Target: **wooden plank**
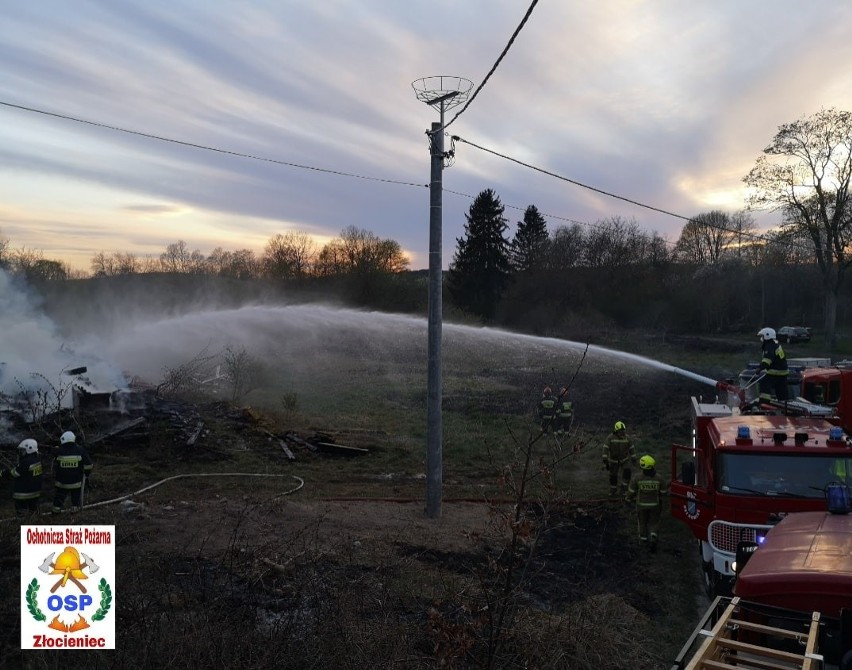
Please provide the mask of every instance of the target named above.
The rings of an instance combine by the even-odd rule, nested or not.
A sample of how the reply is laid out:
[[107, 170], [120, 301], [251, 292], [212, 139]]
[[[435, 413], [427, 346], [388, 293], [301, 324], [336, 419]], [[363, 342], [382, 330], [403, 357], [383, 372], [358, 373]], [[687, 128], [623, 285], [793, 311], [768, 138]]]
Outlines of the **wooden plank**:
[[732, 619], [730, 624], [736, 625], [743, 629], [766, 634], [778, 637], [783, 637], [800, 641], [804, 641], [807, 633], [803, 632], [798, 632], [737, 619]]
[[193, 432], [186, 442], [186, 446], [193, 446], [196, 442], [205, 424], [201, 421], [198, 421], [196, 426]]
[[296, 460], [296, 458], [292, 451], [291, 451], [283, 440], [279, 440], [279, 443], [282, 449], [289, 460]]
[[750, 658], [744, 656], [736, 655], [729, 658], [737, 664], [731, 665], [710, 660], [705, 662], [702, 668], [708, 670], [727, 670], [734, 668], [741, 670], [799, 670], [799, 664], [781, 664]]
[[820, 616], [820, 612], [813, 612], [812, 615], [810, 630], [808, 635], [808, 639], [805, 650], [805, 660], [802, 666], [802, 670], [815, 670], [822, 667], [821, 662], [818, 666], [815, 658], [817, 649]]
[[798, 666], [802, 665], [804, 658], [802, 654], [795, 654], [788, 652], [737, 641], [725, 638], [721, 638], [716, 640], [717, 645], [724, 648], [740, 651], [760, 657], [761, 656], [790, 663], [794, 663]]
[[735, 597], [728, 606], [710, 632], [710, 636], [703, 642], [696, 654], [686, 667], [685, 670], [700, 670], [703, 666], [704, 662], [710, 660], [712, 655], [717, 652], [716, 645], [718, 638], [725, 630], [739, 603], [739, 598]]

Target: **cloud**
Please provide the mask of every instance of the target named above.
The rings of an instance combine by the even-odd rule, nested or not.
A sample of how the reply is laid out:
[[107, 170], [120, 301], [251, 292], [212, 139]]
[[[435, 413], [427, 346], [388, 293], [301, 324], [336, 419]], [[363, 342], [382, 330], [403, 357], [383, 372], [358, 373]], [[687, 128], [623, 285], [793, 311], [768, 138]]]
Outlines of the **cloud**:
[[[9, 209], [44, 213], [61, 224], [68, 187], [91, 202], [91, 220], [119, 240], [182, 240], [207, 252], [241, 237], [256, 240], [294, 226], [328, 238], [351, 224], [397, 240], [425, 261], [428, 244], [428, 194], [424, 188], [342, 176], [296, 165], [422, 185], [430, 181], [426, 130], [438, 114], [415, 98], [410, 82], [426, 75], [447, 74], [468, 77], [479, 87], [523, 17], [521, 6], [484, 0], [398, 3], [394, 0], [267, 3], [159, 3], [49, 0], [6, 6], [0, 34], [0, 100], [224, 151], [212, 151], [0, 106], [0, 194]], [[773, 0], [685, 3], [674, 0], [605, 0], [593, 3], [540, 3], [495, 72], [449, 132], [565, 177], [687, 216], [714, 202], [735, 203], [741, 179], [780, 125], [827, 106], [852, 109], [852, 85], [845, 66], [852, 53], [844, 28], [852, 23], [852, 6], [827, 0]], [[677, 236], [683, 221], [607, 198], [468, 147], [457, 146], [456, 165], [443, 173], [446, 188], [473, 195], [492, 187], [507, 205], [533, 204], [564, 218], [593, 221], [610, 215], [635, 216], [641, 225]], [[445, 193], [445, 261], [451, 257], [470, 199]], [[65, 247], [64, 235], [106, 239], [84, 224], [84, 208], [77, 202], [65, 220], [66, 231], [43, 249], [48, 258]], [[129, 214], [169, 215], [161, 205], [183, 215], [179, 223], [141, 235]], [[43, 239], [3, 222], [4, 231], [17, 246]], [[146, 210], [127, 211], [127, 203], [143, 203]], [[219, 229], [219, 243], [207, 232]]]

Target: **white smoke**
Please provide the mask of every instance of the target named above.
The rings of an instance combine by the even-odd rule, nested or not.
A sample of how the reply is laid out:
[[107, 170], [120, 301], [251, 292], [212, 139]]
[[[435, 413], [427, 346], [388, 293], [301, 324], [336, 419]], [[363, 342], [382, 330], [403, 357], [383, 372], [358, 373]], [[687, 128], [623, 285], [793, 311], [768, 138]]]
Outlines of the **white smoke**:
[[[125, 386], [122, 374], [115, 366], [103, 360], [96, 352], [103, 350], [102, 344], [94, 339], [83, 342], [67, 341], [62, 335], [56, 325], [42, 310], [38, 295], [24, 282], [0, 269], [0, 396], [9, 400], [37, 392], [48, 395], [63, 407], [69, 407], [72, 400], [70, 391], [71, 384], [82, 384], [113, 388]], [[85, 375], [68, 375], [69, 371], [86, 367]]]

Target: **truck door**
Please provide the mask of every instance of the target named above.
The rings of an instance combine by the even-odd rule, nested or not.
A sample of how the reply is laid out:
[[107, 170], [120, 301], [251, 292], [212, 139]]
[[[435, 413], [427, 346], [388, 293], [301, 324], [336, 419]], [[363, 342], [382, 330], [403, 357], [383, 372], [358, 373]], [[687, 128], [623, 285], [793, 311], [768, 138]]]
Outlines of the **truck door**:
[[671, 515], [684, 521], [692, 530], [697, 539], [705, 539], [708, 525], [713, 519], [713, 502], [711, 477], [704, 453], [701, 449], [674, 444], [672, 448], [672, 479], [670, 489], [670, 505]]

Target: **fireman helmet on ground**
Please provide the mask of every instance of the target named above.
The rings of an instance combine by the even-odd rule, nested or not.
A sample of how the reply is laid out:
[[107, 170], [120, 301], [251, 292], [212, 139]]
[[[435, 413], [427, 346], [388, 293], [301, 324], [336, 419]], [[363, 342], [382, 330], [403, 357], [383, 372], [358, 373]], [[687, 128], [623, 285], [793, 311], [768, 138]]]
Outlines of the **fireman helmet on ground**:
[[66, 431], [61, 435], [60, 439], [60, 443], [63, 444], [76, 441], [76, 437], [74, 433], [70, 431]]
[[654, 469], [656, 464], [655, 460], [652, 456], [648, 455], [643, 455], [639, 461], [639, 465], [642, 470], [649, 470]]
[[20, 442], [18, 446], [18, 450], [22, 452], [27, 454], [31, 454], [38, 453], [38, 445], [35, 439], [28, 438]]
[[616, 432], [624, 430], [626, 430], [626, 428], [625, 424], [621, 421], [617, 421], [614, 426], [614, 431]]
[[761, 339], [763, 341], [772, 340], [776, 339], [776, 334], [775, 330], [771, 328], [766, 327], [759, 330], [757, 334]]

